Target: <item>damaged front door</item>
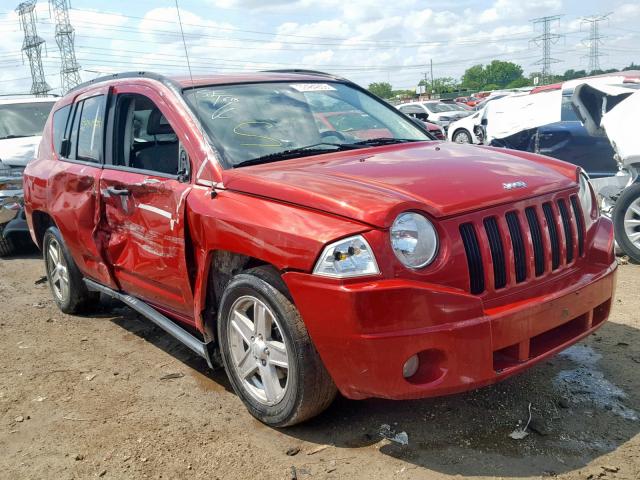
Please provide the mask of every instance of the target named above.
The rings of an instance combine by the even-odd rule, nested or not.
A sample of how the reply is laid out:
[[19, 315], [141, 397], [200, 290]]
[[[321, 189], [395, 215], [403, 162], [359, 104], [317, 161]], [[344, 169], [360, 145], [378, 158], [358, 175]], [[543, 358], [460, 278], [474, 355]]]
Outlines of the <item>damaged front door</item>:
[[188, 157], [171, 125], [171, 110], [162, 98], [146, 87], [126, 87], [117, 87], [115, 100], [109, 119], [113, 140], [100, 184], [103, 206], [101, 228], [106, 238], [104, 247], [115, 277], [121, 289], [156, 306], [189, 317], [192, 313], [193, 296], [188, 274], [185, 244], [185, 201], [191, 187], [188, 181], [189, 167]]

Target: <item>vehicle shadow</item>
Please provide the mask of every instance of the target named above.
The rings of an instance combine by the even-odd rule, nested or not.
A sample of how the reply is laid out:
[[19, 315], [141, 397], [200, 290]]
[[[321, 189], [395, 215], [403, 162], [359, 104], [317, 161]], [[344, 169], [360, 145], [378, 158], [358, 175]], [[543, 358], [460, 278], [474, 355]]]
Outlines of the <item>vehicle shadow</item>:
[[[381, 453], [426, 469], [453, 475], [474, 476], [542, 476], [558, 474], [578, 469], [627, 442], [640, 432], [640, 374], [640, 330], [610, 322], [595, 334], [566, 352], [551, 358], [523, 374], [496, 385], [459, 395], [415, 401], [389, 401], [379, 400], [351, 401], [340, 398], [323, 414], [307, 423], [282, 430], [284, 434], [301, 440], [343, 448], [356, 448], [377, 444]], [[406, 432], [410, 444], [403, 446], [381, 437], [382, 425], [390, 426], [384, 435]], [[527, 424], [530, 404], [532, 419], [525, 438], [517, 441], [508, 435]]]
[[105, 318], [136, 336], [169, 354], [190, 368], [199, 386], [205, 390], [218, 391], [222, 389], [233, 393], [231, 385], [228, 381], [226, 374], [223, 368], [210, 369], [205, 360], [191, 351], [164, 331], [122, 303], [102, 294], [100, 301], [100, 305], [97, 312], [92, 312], [90, 318]]
[[[640, 433], [640, 376], [636, 374], [640, 366], [640, 330], [610, 321], [597, 332], [567, 351], [548, 359], [525, 373], [489, 387], [453, 396], [411, 401], [364, 400], [352, 401], [339, 396], [326, 412], [300, 425], [279, 430], [282, 435], [321, 445], [328, 444], [340, 449], [355, 449], [375, 445], [379, 452], [422, 469], [453, 475], [476, 476], [549, 476], [579, 469], [596, 459], [614, 450]], [[193, 370], [200, 387], [211, 390], [232, 390], [223, 369], [210, 370], [205, 362], [167, 334], [119, 302], [103, 298], [100, 315], [170, 354]], [[381, 430], [386, 430], [385, 437], [406, 431], [409, 443], [403, 446], [382, 437]], [[532, 417], [525, 438], [517, 440], [509, 436], [514, 430], [523, 428], [529, 417], [529, 404]]]

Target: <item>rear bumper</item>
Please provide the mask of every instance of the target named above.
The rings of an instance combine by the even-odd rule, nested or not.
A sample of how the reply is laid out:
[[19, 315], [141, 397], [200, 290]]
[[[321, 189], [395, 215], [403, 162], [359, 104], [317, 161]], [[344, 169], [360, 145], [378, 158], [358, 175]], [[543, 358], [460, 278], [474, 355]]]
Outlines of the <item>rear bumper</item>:
[[[532, 298], [523, 298], [498, 308], [486, 309], [478, 297], [436, 285], [395, 279], [345, 284], [302, 273], [286, 273], [284, 277], [314, 343], [325, 365], [342, 394], [353, 399], [376, 397], [395, 399], [409, 399], [445, 395], [472, 389], [500, 381], [573, 344], [601, 326], [608, 317], [615, 285], [616, 261], [609, 265], [589, 264], [548, 289], [548, 293]], [[421, 361], [417, 373], [408, 380], [403, 377], [403, 364], [416, 353]]]

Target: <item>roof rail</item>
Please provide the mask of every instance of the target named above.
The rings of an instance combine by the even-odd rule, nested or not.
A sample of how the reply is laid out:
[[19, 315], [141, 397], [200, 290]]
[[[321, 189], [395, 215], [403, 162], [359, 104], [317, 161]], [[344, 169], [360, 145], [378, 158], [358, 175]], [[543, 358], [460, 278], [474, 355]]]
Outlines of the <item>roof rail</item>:
[[343, 78], [339, 76], [325, 72], [315, 70], [305, 69], [297, 69], [294, 68], [290, 69], [283, 69], [263, 70], [264, 73], [288, 73], [299, 74], [303, 75], [307, 74], [323, 76], [331, 78], [338, 79], [342, 80]]
[[84, 82], [68, 90], [65, 95], [72, 92], [87, 86], [110, 80], [132, 78], [147, 78], [159, 81], [163, 83], [175, 86], [175, 83], [167, 77], [163, 75], [152, 72], [140, 71], [132, 71], [128, 72], [116, 73], [95, 78], [86, 82]]

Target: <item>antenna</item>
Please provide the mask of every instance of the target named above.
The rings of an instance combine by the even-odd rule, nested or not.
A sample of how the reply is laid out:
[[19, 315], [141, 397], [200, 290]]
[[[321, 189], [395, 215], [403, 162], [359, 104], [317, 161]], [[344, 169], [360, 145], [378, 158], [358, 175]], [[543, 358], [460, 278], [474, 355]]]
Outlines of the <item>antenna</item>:
[[175, 4], [177, 12], [178, 18], [181, 34], [183, 45], [185, 51], [185, 55], [189, 74], [192, 86], [193, 89], [194, 85], [193, 77], [189, 57], [182, 24], [178, 0], [175, 0]]

